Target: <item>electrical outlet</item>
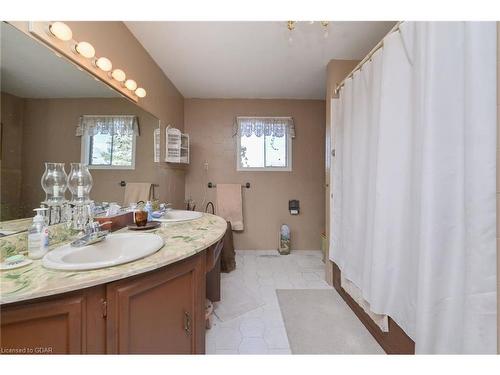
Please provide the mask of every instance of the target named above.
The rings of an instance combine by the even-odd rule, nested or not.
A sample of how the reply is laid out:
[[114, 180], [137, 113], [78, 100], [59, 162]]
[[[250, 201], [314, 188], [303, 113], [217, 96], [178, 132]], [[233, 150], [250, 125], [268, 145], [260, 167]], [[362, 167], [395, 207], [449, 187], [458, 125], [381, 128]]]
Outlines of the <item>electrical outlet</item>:
[[208, 161], [205, 161], [204, 164], [204, 170], [207, 171], [208, 171], [209, 167], [209, 165]]

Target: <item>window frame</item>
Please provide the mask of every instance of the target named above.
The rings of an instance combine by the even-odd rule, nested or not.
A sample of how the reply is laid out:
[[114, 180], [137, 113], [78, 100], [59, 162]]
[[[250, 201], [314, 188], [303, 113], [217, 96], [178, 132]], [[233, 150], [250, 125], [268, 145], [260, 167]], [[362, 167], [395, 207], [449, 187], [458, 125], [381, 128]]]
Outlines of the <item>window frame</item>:
[[[288, 129], [285, 136], [286, 138], [287, 153], [286, 151], [287, 164], [286, 167], [243, 167], [241, 164], [241, 139], [242, 135], [238, 132], [236, 136], [237, 140], [236, 151], [236, 171], [241, 172], [292, 172], [292, 138]], [[265, 148], [265, 141], [264, 143], [264, 150]], [[266, 161], [264, 157], [264, 163]]]
[[91, 165], [89, 159], [90, 155], [91, 135], [87, 134], [81, 136], [81, 163], [87, 165], [89, 169], [119, 170], [135, 170], [136, 156], [136, 147], [137, 135], [132, 134], [133, 139], [132, 144], [132, 162], [130, 166], [108, 165]]

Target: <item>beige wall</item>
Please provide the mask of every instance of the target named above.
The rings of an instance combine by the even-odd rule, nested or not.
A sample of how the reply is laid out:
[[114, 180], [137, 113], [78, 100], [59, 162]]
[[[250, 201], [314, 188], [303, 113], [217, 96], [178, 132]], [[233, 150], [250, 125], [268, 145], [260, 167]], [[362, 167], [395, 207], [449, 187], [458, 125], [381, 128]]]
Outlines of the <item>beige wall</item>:
[[[183, 113], [184, 98], [143, 47], [128, 29], [123, 22], [113, 21], [82, 21], [80, 22], [66, 22], [72, 29], [75, 40], [84, 40], [92, 43], [99, 55], [108, 57], [112, 62], [114, 66], [122, 68], [129, 77], [133, 78], [143, 87], [147, 90], [147, 95], [144, 99], [140, 99], [138, 105], [160, 119], [163, 127], [169, 124], [182, 130], [184, 124]], [[175, 207], [184, 207], [185, 172], [181, 169], [167, 166], [162, 171], [160, 176], [162, 193], [169, 202], [173, 202]], [[24, 21], [11, 22], [15, 27], [28, 34], [28, 22]]]
[[[352, 70], [358, 63], [358, 60], [331, 60], [327, 67], [327, 81], [326, 104], [326, 116], [325, 147], [326, 151], [325, 156], [325, 218], [326, 234], [329, 239], [330, 221], [330, 212], [329, 208], [330, 190], [329, 183], [330, 179], [331, 151], [331, 100], [334, 96], [334, 91], [338, 83], [340, 83]], [[326, 267], [326, 281], [332, 286], [332, 266], [331, 261], [327, 260], [325, 265]], [[327, 247], [329, 242], [327, 241]]]
[[[207, 181], [218, 183], [251, 183], [251, 189], [243, 189], [243, 205], [245, 228], [243, 233], [235, 234], [235, 248], [240, 249], [276, 249], [280, 224], [287, 223], [292, 229], [292, 249], [320, 249], [320, 235], [324, 228], [324, 136], [324, 124], [325, 120], [324, 101], [318, 100], [277, 100], [229, 99], [206, 100], [202, 99], [190, 99], [185, 101], [185, 131], [190, 134], [192, 160], [186, 179], [186, 198], [192, 197], [202, 209], [201, 204]], [[235, 117], [240, 116], [291, 116], [295, 119], [296, 137], [293, 141], [293, 172], [236, 172], [236, 141], [232, 134]], [[287, 201], [291, 199], [300, 199], [300, 214], [296, 216], [289, 215]], [[215, 201], [215, 189], [206, 189], [207, 201]], [[205, 173], [203, 164], [207, 160], [209, 164], [209, 170]]]
[[166, 191], [175, 189], [177, 186], [165, 186], [169, 181], [167, 175], [168, 171], [164, 163], [153, 163], [153, 130], [158, 127], [158, 119], [129, 101], [121, 98], [89, 98], [85, 99], [24, 99], [24, 122], [23, 143], [24, 147], [22, 163], [23, 170], [22, 181], [22, 199], [30, 209], [24, 215], [31, 216], [31, 208], [38, 206], [40, 201], [44, 199], [44, 194], [40, 186], [40, 179], [44, 171], [44, 161], [61, 162], [66, 163], [66, 172], [70, 172], [70, 162], [79, 162], [81, 158], [81, 137], [75, 136], [75, 130], [80, 116], [86, 114], [130, 114], [137, 115], [139, 119], [140, 133], [136, 141], [136, 165], [134, 170], [91, 170], [94, 184], [91, 194], [92, 199], [99, 201], [116, 201], [120, 203], [123, 199], [124, 189], [118, 184], [122, 180], [133, 182], [152, 182], [160, 185], [157, 197], [163, 200], [167, 200]]
[[18, 218], [22, 210], [20, 206], [21, 200], [21, 171], [23, 122], [23, 99], [6, 93], [1, 93], [0, 117], [1, 121], [1, 184], [0, 188], [1, 194], [1, 204], [0, 220], [9, 220]]

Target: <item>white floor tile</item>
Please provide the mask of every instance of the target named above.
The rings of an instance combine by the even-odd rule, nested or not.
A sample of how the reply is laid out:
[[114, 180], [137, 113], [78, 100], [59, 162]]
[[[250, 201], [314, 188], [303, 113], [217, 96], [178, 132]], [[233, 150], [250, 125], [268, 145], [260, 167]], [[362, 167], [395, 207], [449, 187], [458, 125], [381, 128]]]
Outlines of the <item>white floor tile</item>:
[[275, 282], [273, 277], [259, 277], [258, 280], [259, 285], [262, 286], [274, 286]]
[[215, 340], [211, 340], [211, 341], [207, 339], [205, 345], [206, 354], [215, 354], [216, 350], [216, 345]]
[[312, 289], [318, 289], [331, 288], [325, 281], [319, 280], [315, 280], [311, 281], [306, 281], [307, 288]]
[[240, 354], [267, 354], [269, 350], [268, 345], [267, 347], [266, 341], [261, 338], [244, 338], [241, 343], [238, 350]]
[[283, 319], [281, 315], [281, 312], [275, 313], [275, 311], [273, 310], [263, 310], [261, 317], [263, 321], [265, 326], [265, 330], [264, 334], [269, 331], [276, 328], [285, 328], [285, 325]]
[[216, 341], [215, 339], [216, 346], [216, 350], [225, 349], [232, 349], [236, 350], [241, 342], [242, 337], [241, 336], [239, 329], [235, 328], [225, 327], [221, 327], [216, 332]]
[[293, 289], [294, 287], [294, 285], [288, 280], [278, 280], [280, 281], [275, 281], [274, 286], [275, 284], [276, 289]]
[[264, 335], [264, 339], [270, 349], [276, 349], [289, 348], [289, 344], [284, 325], [283, 327], [274, 327], [266, 330]]
[[320, 280], [318, 276], [315, 272], [302, 272], [302, 278], [307, 281], [315, 281]]
[[325, 270], [323, 269], [321, 270], [319, 270], [315, 272], [318, 275], [319, 279], [324, 280], [325, 280]]
[[[212, 320], [212, 329], [208, 330], [206, 336], [206, 354], [291, 354], [288, 340], [275, 289], [330, 288], [324, 281], [324, 265], [321, 260], [321, 251], [293, 251], [290, 255], [282, 256], [275, 250], [236, 250], [237, 269], [228, 274], [222, 274], [221, 283], [221, 290], [222, 300], [215, 304], [216, 311], [221, 308], [228, 311], [228, 303], [244, 305], [246, 296], [263, 301], [260, 305], [250, 310], [244, 311], [238, 316], [231, 319], [223, 321], [214, 316]], [[233, 295], [235, 288], [244, 292], [237, 296]], [[231, 297], [224, 299], [225, 294]]]
[[273, 274], [273, 269], [272, 271], [271, 267], [266, 267], [264, 268], [260, 267], [262, 268], [258, 268], [256, 272], [259, 278], [272, 278]]
[[259, 307], [246, 313], [243, 316], [242, 314], [242, 319], [249, 318], [259, 318], [261, 317], [263, 313], [263, 309], [265, 305], [261, 306], [263, 307]]
[[240, 326], [240, 332], [244, 338], [255, 337], [263, 337], [264, 333], [266, 327], [263, 321], [260, 317], [255, 317], [251, 318], [245, 318], [241, 321]]
[[299, 279], [297, 279], [291, 280], [291, 284], [292, 284], [294, 289], [301, 289], [308, 288], [308, 286], [307, 281], [306, 281], [301, 278]]

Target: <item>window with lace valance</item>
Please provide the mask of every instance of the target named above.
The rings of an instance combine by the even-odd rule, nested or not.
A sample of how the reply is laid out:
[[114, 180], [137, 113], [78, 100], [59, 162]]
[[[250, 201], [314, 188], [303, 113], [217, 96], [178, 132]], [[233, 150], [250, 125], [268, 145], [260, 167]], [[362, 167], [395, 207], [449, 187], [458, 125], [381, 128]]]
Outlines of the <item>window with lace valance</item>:
[[295, 136], [295, 128], [293, 118], [289, 117], [245, 117], [241, 116], [236, 118], [235, 127], [235, 135], [237, 139], [237, 170], [242, 171], [291, 171], [292, 165], [292, 140]]

